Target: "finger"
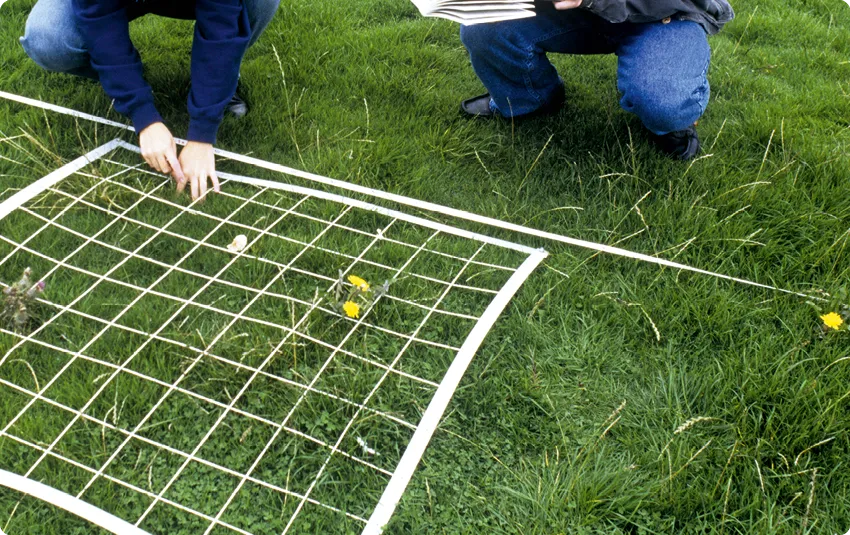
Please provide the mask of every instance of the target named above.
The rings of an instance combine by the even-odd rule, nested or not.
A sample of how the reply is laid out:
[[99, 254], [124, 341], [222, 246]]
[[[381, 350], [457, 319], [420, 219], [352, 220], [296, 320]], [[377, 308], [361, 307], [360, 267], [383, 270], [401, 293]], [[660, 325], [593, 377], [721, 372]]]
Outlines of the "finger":
[[143, 154], [143, 158], [148, 166], [153, 169], [157, 171], [157, 165], [155, 157], [151, 155], [147, 154]]
[[158, 159], [158, 169], [162, 174], [167, 174], [171, 173], [171, 167], [168, 161], [164, 155], [160, 155]]
[[200, 180], [198, 176], [194, 176], [190, 178], [191, 186], [191, 195], [193, 200], [197, 200], [199, 197], [199, 182]]
[[179, 161], [176, 154], [176, 150], [173, 149], [166, 153], [166, 158], [170, 166], [170, 172], [175, 179], [178, 183], [185, 182], [185, 176]]
[[216, 173], [213, 171], [210, 176], [211, 176], [214, 191], [217, 193], [221, 193], [220, 183]]
[[199, 189], [199, 196], [202, 200], [206, 196], [208, 188], [208, 180], [207, 173], [205, 172], [200, 175], [198, 183]]
[[185, 180], [177, 180], [177, 185], [176, 190], [178, 194], [182, 194], [185, 190], [187, 183], [188, 182], [184, 179]]
[[575, 8], [580, 7], [582, 0], [563, 0], [555, 2], [555, 8], [559, 10], [563, 10]]

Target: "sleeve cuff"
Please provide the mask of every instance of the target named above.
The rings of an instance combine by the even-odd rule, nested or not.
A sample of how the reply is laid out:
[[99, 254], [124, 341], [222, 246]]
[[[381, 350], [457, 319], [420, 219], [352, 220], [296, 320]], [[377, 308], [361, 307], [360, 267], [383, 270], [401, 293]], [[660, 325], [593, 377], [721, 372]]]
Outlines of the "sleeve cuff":
[[139, 107], [130, 114], [137, 134], [139, 134], [149, 126], [152, 124], [159, 122], [163, 122], [163, 120], [153, 104], [152, 102]]
[[187, 137], [188, 141], [192, 141], [204, 143], [215, 144], [220, 121], [214, 121], [203, 119], [190, 119], [189, 128]]

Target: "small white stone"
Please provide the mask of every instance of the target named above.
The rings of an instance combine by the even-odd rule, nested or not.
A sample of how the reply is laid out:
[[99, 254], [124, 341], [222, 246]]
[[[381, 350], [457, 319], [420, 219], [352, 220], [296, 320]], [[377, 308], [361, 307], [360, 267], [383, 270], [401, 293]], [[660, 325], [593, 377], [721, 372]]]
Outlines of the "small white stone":
[[238, 235], [227, 247], [228, 250], [235, 253], [240, 252], [245, 249], [248, 243], [248, 238], [244, 235]]

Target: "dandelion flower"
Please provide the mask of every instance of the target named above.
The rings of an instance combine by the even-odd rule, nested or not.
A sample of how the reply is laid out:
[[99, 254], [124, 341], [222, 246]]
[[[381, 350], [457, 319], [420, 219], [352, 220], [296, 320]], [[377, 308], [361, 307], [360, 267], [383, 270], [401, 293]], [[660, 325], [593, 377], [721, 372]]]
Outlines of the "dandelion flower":
[[832, 312], [827, 314], [820, 316], [824, 323], [826, 327], [836, 330], [840, 329], [844, 322], [843, 318], [839, 314]]
[[231, 252], [237, 253], [245, 249], [248, 243], [248, 238], [244, 235], [237, 235], [234, 239], [226, 248]]
[[356, 303], [352, 301], [348, 301], [343, 304], [343, 309], [347, 316], [351, 318], [359, 318], [360, 310], [360, 306]]
[[353, 285], [360, 289], [362, 291], [367, 291], [371, 288], [367, 281], [355, 275], [350, 275], [347, 280]]

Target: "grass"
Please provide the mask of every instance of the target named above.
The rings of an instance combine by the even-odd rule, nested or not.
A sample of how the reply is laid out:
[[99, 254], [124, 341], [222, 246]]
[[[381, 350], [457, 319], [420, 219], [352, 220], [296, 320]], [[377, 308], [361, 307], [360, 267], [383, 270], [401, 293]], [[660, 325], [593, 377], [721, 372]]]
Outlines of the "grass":
[[[707, 155], [691, 165], [667, 161], [653, 152], [636, 121], [617, 108], [613, 57], [555, 58], [571, 98], [557, 118], [514, 124], [466, 121], [455, 114], [458, 101], [481, 90], [451, 23], [419, 19], [410, 3], [367, 0], [348, 4], [295, 0], [284, 5], [266, 35], [247, 56], [242, 79], [253, 111], [245, 120], [224, 122], [220, 147], [338, 178], [589, 240], [599, 241], [798, 291], [829, 293], [829, 303], [812, 305], [805, 300], [506, 234], [507, 238], [549, 249], [552, 255], [518, 295], [473, 362], [389, 529], [389, 533], [844, 533], [850, 525], [850, 508], [847, 333], [822, 336], [817, 315], [847, 302], [850, 198], [847, 194], [850, 113], [849, 10], [838, 0], [736, 2], [738, 19], [713, 39], [712, 101], [700, 127]], [[46, 147], [18, 137], [30, 157], [5, 142], [0, 153], [23, 164], [0, 160], [1, 190], [20, 187], [118, 133], [0, 101], [0, 137], [31, 135]], [[4, 5], [0, 36], [0, 88], [117, 119], [97, 85], [39, 72], [17, 44], [31, 1], [13, 0]], [[180, 136], [185, 133], [190, 24], [149, 19], [133, 26], [161, 110]], [[85, 523], [0, 490], [0, 529], [13, 533], [91, 533]], [[21, 400], [3, 395], [9, 409]]]

